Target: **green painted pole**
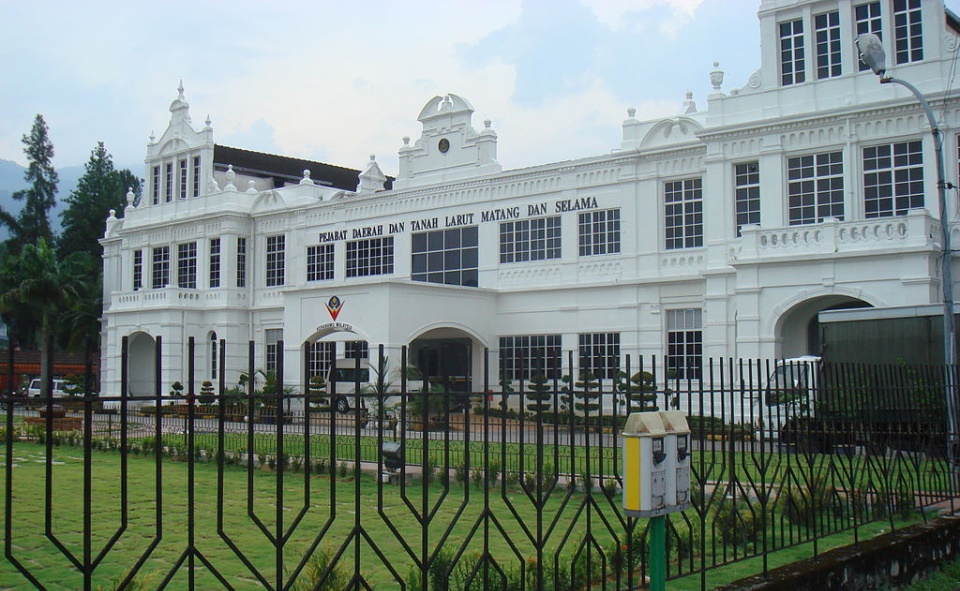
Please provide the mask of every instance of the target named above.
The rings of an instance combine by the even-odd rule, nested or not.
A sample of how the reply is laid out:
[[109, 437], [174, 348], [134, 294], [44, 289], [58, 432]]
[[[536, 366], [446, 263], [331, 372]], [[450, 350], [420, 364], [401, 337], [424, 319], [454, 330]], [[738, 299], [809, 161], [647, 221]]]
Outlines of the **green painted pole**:
[[658, 516], [651, 518], [649, 530], [650, 532], [650, 551], [649, 555], [650, 573], [650, 591], [666, 591], [666, 546], [665, 542], [666, 536], [666, 516]]

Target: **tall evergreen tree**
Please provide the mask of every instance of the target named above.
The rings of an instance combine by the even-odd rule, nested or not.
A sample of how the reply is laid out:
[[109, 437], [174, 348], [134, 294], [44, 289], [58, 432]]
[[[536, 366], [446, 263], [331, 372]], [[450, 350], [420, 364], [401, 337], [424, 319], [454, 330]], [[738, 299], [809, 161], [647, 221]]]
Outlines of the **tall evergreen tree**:
[[[83, 252], [99, 259], [102, 254], [98, 241], [103, 235], [106, 217], [111, 209], [121, 213], [126, 205], [126, 193], [132, 189], [136, 195], [140, 193], [140, 180], [128, 170], [115, 170], [111, 155], [105, 148], [103, 142], [98, 142], [85, 166], [85, 173], [79, 180], [76, 188], [66, 200], [68, 207], [61, 215], [63, 229], [58, 246], [58, 254], [61, 260], [74, 253]], [[91, 278], [96, 280], [98, 274]]]
[[24, 178], [30, 185], [27, 189], [15, 192], [12, 196], [15, 200], [24, 201], [24, 205], [17, 218], [0, 207], [0, 223], [9, 227], [11, 237], [7, 243], [8, 252], [15, 254], [19, 253], [24, 244], [35, 244], [41, 239], [52, 245], [54, 239], [49, 218], [49, 211], [55, 206], [58, 177], [52, 163], [54, 148], [48, 136], [48, 127], [42, 116], [38, 114], [35, 119], [30, 134], [23, 136], [24, 151], [28, 161], [28, 166]]

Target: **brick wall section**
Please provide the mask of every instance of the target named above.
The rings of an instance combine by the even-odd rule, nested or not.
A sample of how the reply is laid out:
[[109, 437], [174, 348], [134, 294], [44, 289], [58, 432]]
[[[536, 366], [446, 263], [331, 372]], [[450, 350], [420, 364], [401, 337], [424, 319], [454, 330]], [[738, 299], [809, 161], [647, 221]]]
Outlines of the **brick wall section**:
[[960, 553], [960, 517], [940, 517], [932, 521], [889, 533], [856, 545], [836, 549], [815, 557], [770, 571], [766, 576], [758, 575], [718, 587], [714, 591], [872, 591], [888, 585], [905, 585], [923, 577]]

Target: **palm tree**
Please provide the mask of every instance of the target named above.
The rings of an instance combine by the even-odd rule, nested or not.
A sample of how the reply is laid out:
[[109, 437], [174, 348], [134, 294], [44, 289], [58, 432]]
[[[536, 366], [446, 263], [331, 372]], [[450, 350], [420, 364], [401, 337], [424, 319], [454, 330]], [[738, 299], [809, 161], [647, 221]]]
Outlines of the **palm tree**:
[[41, 360], [41, 394], [45, 397], [50, 394], [48, 387], [51, 377], [50, 356], [54, 343], [55, 323], [62, 311], [68, 309], [77, 296], [77, 282], [75, 276], [68, 271], [67, 267], [58, 261], [54, 249], [49, 246], [44, 238], [40, 238], [36, 243], [25, 245], [19, 255], [8, 257], [0, 269], [0, 313], [10, 314], [19, 328], [30, 324], [39, 331], [39, 348]]

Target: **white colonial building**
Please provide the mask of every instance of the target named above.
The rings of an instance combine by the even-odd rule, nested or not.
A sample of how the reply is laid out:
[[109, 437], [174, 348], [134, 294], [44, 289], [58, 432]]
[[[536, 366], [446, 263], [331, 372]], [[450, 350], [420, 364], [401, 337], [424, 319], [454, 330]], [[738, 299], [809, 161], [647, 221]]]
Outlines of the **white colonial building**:
[[[520, 357], [569, 358], [605, 377], [626, 355], [664, 355], [680, 376], [695, 377], [703, 357], [772, 358], [817, 352], [817, 312], [834, 307], [915, 305], [941, 302], [939, 217], [948, 215], [956, 237], [957, 194], [949, 189], [947, 212], [939, 212], [933, 135], [918, 101], [904, 87], [883, 83], [858, 61], [854, 40], [860, 32], [877, 32], [883, 39], [891, 73], [918, 86], [940, 119], [948, 180], [956, 181], [960, 106], [955, 87], [959, 23], [939, 0], [763, 0], [760, 5], [762, 67], [738, 89], [725, 89], [722, 71], [715, 69], [705, 111], [689, 98], [675, 117], [646, 121], [628, 108], [620, 146], [594, 157], [505, 171], [497, 161], [498, 135], [487, 120], [477, 125], [470, 102], [453, 94], [430, 98], [418, 116], [419, 137], [403, 139], [396, 179], [386, 177], [372, 157], [362, 172], [215, 145], [210, 122], [197, 131], [182, 92], [172, 105], [170, 125], [147, 149], [144, 198], [108, 218], [104, 240], [103, 392], [120, 392], [121, 339], [129, 338], [130, 393], [153, 394], [156, 339], [161, 337], [163, 387], [186, 377], [188, 339], [198, 342], [197, 379], [225, 379], [230, 386], [247, 367], [247, 341], [254, 341], [258, 368], [271, 369], [282, 341], [286, 384], [302, 391], [305, 375], [325, 372], [335, 341], [339, 357], [384, 345], [393, 363], [403, 345], [411, 345], [411, 362], [466, 389], [481, 389], [485, 348], [493, 368], [518, 378]], [[221, 340], [226, 342], [226, 363], [218, 362]], [[520, 130], [501, 130], [505, 141]]]

